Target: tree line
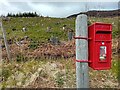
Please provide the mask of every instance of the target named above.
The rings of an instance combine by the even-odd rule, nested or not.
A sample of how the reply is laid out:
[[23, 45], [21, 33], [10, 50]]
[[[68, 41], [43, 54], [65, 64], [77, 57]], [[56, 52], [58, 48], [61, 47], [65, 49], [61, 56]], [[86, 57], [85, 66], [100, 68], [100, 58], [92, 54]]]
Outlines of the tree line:
[[8, 12], [7, 17], [39, 17], [39, 15], [35, 12], [25, 12], [23, 13], [15, 13], [17, 14], [9, 13]]

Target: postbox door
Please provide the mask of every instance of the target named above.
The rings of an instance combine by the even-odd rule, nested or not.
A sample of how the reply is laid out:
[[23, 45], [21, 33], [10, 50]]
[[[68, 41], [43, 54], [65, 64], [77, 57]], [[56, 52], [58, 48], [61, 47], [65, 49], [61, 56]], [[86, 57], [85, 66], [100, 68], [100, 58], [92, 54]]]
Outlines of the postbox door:
[[100, 42], [96, 42], [96, 55], [95, 56], [96, 60], [95, 58], [96, 62], [94, 65], [95, 65], [94, 69], [95, 68], [99, 70], [102, 69], [100, 70], [105, 69], [109, 69], [111, 65], [111, 45], [110, 47], [111, 43], [110, 45], [111, 42], [106, 42], [100, 41], [102, 42], [98, 41]]

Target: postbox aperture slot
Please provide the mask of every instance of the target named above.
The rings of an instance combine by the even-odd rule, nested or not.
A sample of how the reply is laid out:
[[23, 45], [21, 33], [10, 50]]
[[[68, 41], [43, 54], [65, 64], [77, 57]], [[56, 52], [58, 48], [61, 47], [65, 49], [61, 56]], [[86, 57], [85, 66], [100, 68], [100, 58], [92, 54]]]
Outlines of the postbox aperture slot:
[[96, 31], [96, 34], [111, 34], [111, 31]]

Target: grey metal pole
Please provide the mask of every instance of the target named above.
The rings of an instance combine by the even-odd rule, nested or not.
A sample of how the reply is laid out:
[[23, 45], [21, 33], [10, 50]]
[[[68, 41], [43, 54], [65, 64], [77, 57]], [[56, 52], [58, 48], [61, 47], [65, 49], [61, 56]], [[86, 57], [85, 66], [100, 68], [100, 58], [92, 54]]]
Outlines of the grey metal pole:
[[[76, 79], [77, 83], [75, 84], [77, 84], [77, 88], [89, 88], [89, 82], [88, 67], [88, 63], [86, 62], [76, 62]], [[78, 37], [86, 37], [87, 39], [88, 35], [87, 22], [87, 15], [81, 14], [82, 15], [78, 15], [76, 19], [76, 32], [75, 36]], [[76, 60], [88, 60], [88, 41], [84, 39], [76, 39]]]
[[11, 59], [10, 54], [10, 52], [7, 41], [6, 34], [5, 30], [3, 29], [2, 20], [1, 18], [0, 24], [3, 35], [5, 45], [8, 57], [8, 61], [9, 60]]

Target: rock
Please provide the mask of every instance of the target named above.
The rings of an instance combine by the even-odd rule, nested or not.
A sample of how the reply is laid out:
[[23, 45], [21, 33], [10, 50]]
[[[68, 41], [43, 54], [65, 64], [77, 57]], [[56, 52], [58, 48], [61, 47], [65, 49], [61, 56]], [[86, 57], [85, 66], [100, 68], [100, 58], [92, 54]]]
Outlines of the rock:
[[20, 82], [21, 80], [22, 82], [25, 77], [25, 75], [21, 72], [17, 73], [19, 74], [16, 73], [15, 77], [16, 81], [19, 81]]
[[65, 76], [66, 72], [65, 69], [63, 70], [59, 70], [55, 71], [52, 75], [55, 79], [58, 75], [59, 73], [61, 76]]
[[26, 32], [27, 29], [24, 27], [22, 29], [23, 32]]
[[54, 69], [58, 67], [56, 63], [52, 63], [51, 65]]
[[25, 87], [29, 85], [34, 81], [36, 80], [42, 70], [42, 68], [38, 68], [38, 69], [35, 73], [31, 75], [31, 77], [26, 80], [24, 85], [23, 86]]
[[19, 83], [18, 81], [16, 85], [18, 86], [21, 86], [22, 84], [21, 80]]
[[51, 32], [51, 27], [47, 27], [46, 33], [47, 32]]
[[20, 42], [15, 42], [17, 46], [21, 46]]
[[64, 24], [63, 26], [63, 30], [65, 30], [67, 25]]
[[118, 83], [115, 83], [109, 80], [108, 79], [105, 83], [105, 86], [108, 86], [114, 88], [112, 87], [117, 87], [118, 85]]
[[105, 80], [104, 78], [101, 79], [103, 83]]
[[51, 43], [51, 44], [56, 45], [60, 44], [59, 38], [57, 37], [51, 36], [51, 38], [47, 40]]

